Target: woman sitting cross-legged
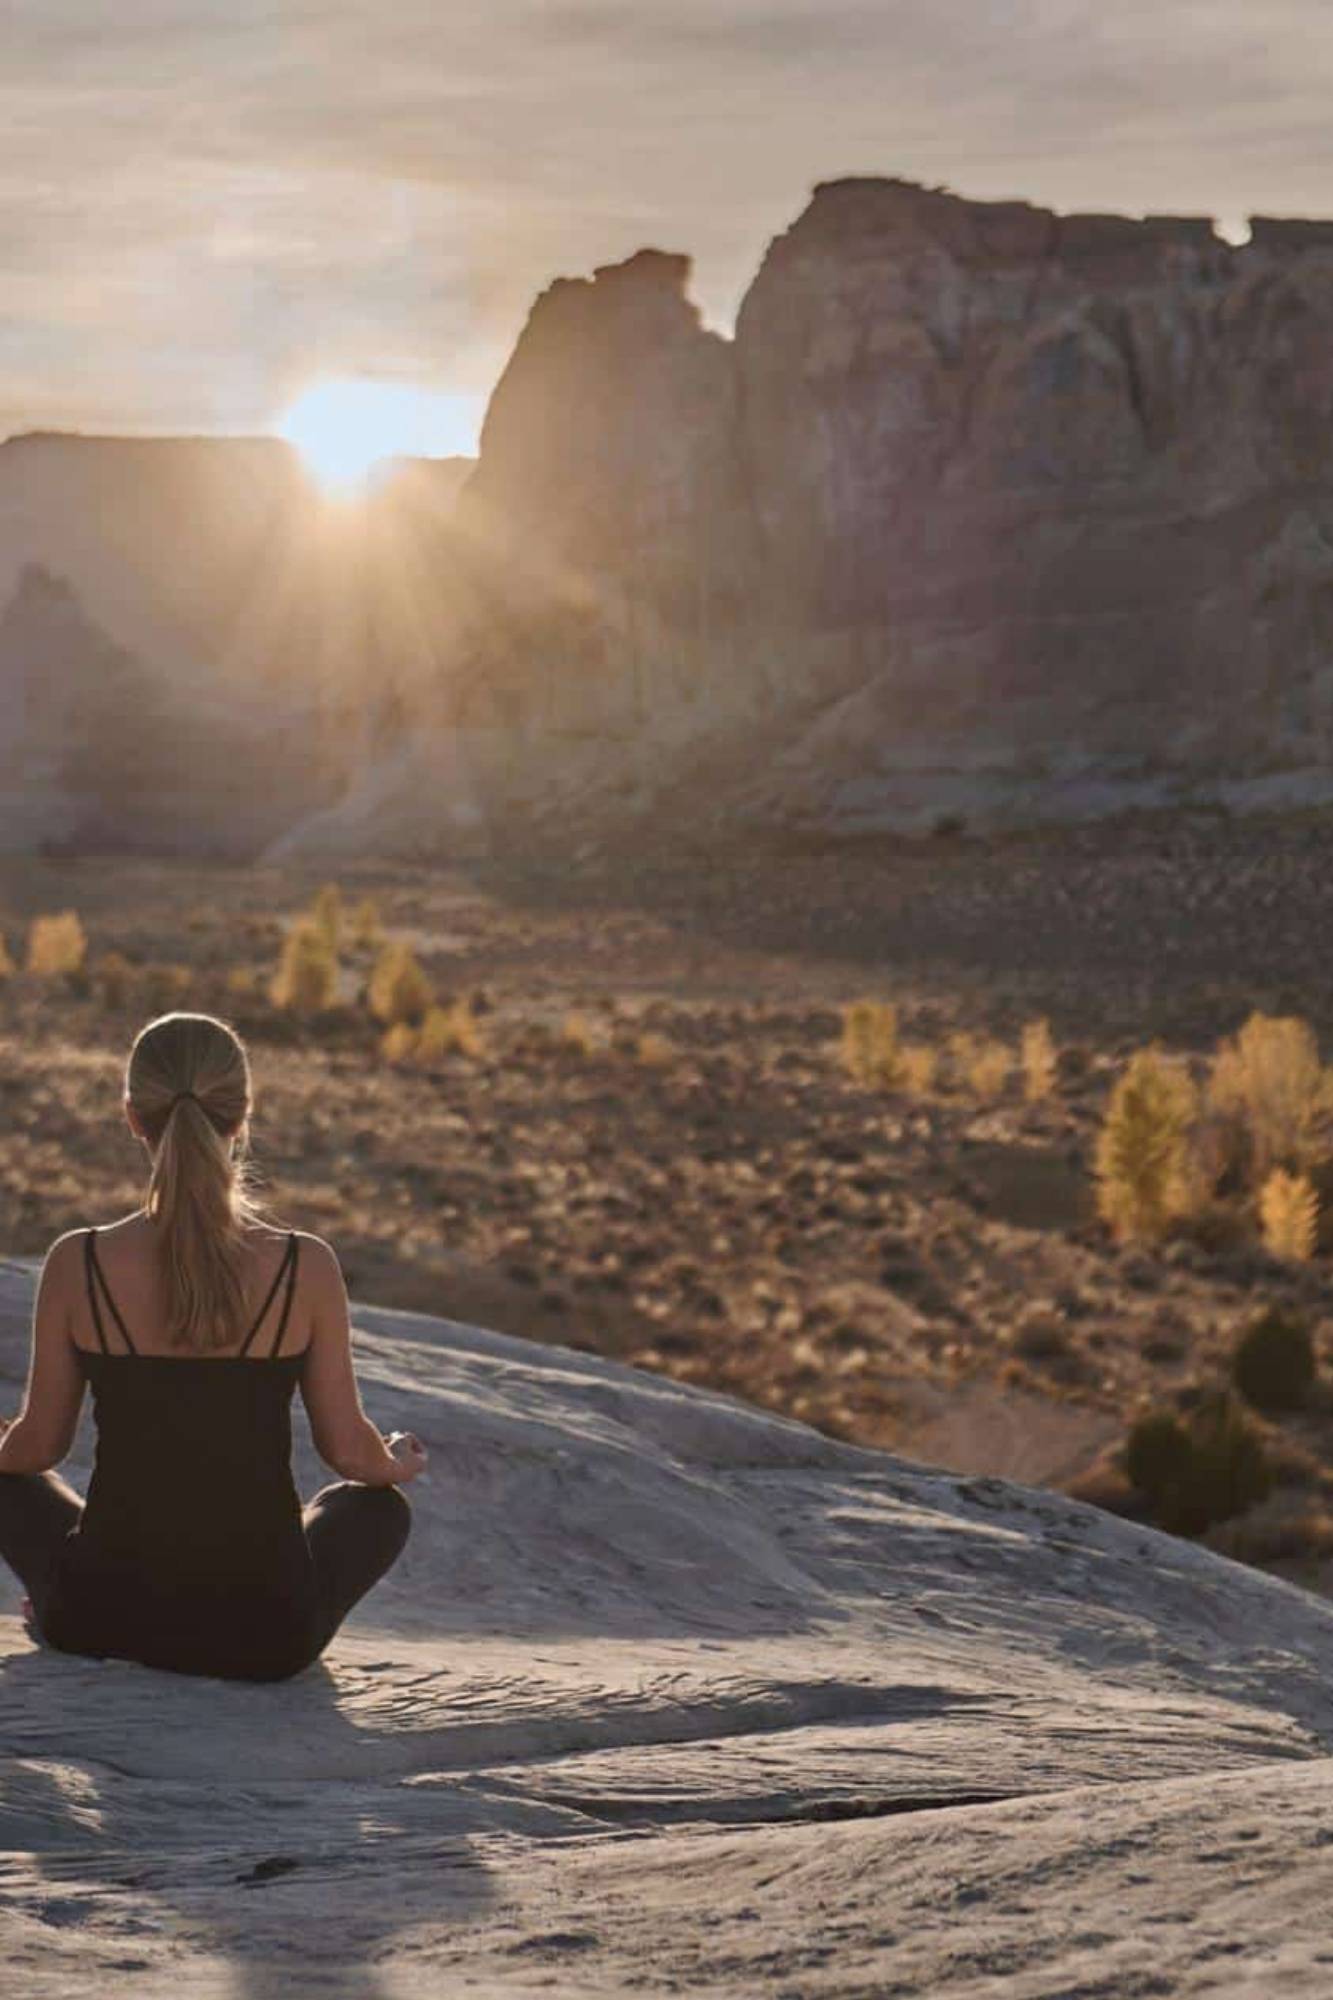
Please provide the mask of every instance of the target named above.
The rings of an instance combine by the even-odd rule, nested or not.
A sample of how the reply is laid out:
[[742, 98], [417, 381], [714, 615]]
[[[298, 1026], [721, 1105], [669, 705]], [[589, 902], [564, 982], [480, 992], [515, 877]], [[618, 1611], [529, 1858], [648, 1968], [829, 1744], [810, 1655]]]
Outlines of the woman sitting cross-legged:
[[[284, 1679], [314, 1661], [354, 1605], [395, 1562], [410, 1532], [410, 1507], [401, 1488], [426, 1465], [426, 1451], [410, 1432], [383, 1437], [362, 1411], [352, 1363], [347, 1297], [337, 1259], [321, 1238], [267, 1226], [247, 1194], [244, 1162], [252, 1095], [246, 1050], [230, 1026], [204, 1014], [170, 1013], [144, 1027], [128, 1058], [124, 1112], [152, 1161], [144, 1207], [115, 1224], [63, 1234], [47, 1253], [38, 1287], [26, 1397], [19, 1417], [0, 1426], [0, 1555], [28, 1590], [30, 1628], [56, 1650], [251, 1681]], [[298, 1382], [318, 1452], [339, 1477], [302, 1509], [291, 1471], [291, 1400]], [[86, 1383], [92, 1386], [97, 1452], [85, 1503], [54, 1471], [74, 1437]]]

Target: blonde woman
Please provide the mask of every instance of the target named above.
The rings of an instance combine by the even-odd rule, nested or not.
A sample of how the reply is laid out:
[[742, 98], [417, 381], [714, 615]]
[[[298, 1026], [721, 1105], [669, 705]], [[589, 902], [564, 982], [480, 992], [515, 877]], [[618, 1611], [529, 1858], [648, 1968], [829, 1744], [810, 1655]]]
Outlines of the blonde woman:
[[[409, 1534], [410, 1508], [401, 1488], [426, 1465], [426, 1451], [410, 1432], [383, 1438], [362, 1411], [351, 1358], [347, 1297], [337, 1260], [321, 1238], [267, 1227], [246, 1192], [245, 1159], [252, 1090], [246, 1050], [230, 1026], [205, 1014], [171, 1013], [150, 1023], [133, 1043], [125, 1079], [125, 1116], [150, 1157], [144, 1207], [110, 1226], [68, 1232], [47, 1253], [37, 1295], [29, 1376], [21, 1414], [0, 1426], [0, 1554], [25, 1586], [30, 1630], [58, 1650], [234, 1679], [275, 1680], [294, 1674], [318, 1657], [349, 1610], [395, 1562]], [[302, 1509], [290, 1469], [290, 1403], [298, 1383], [319, 1454], [340, 1477]], [[53, 1470], [72, 1445], [86, 1384], [91, 1386], [98, 1444], [86, 1504]]]

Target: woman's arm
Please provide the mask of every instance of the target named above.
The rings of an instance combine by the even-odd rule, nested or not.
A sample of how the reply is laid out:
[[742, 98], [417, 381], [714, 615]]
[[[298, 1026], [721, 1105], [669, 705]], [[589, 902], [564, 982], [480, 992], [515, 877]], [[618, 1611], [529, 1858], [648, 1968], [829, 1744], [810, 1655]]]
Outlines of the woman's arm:
[[34, 1313], [29, 1374], [20, 1414], [0, 1435], [0, 1473], [35, 1473], [53, 1468], [67, 1455], [75, 1435], [85, 1387], [72, 1336], [72, 1306], [77, 1294], [80, 1247], [78, 1231], [60, 1237], [47, 1254], [39, 1282]]
[[348, 1301], [340, 1267], [331, 1246], [315, 1236], [303, 1239], [312, 1330], [301, 1379], [301, 1391], [317, 1451], [331, 1469], [347, 1480], [377, 1486], [405, 1483], [424, 1467], [426, 1454], [417, 1440], [407, 1433], [403, 1441], [404, 1457], [396, 1457], [362, 1409], [352, 1361]]

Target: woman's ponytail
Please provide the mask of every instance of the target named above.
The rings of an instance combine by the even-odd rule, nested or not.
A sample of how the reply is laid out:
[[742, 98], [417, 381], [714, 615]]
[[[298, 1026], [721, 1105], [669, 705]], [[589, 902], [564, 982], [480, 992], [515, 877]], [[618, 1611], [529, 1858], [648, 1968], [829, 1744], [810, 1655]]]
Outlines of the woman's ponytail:
[[241, 1336], [245, 1314], [242, 1225], [256, 1216], [246, 1185], [244, 1144], [250, 1105], [250, 1072], [243, 1044], [228, 1025], [207, 1015], [172, 1013], [150, 1023], [135, 1040], [127, 1068], [126, 1098], [136, 1113], [154, 1158], [145, 1207], [158, 1232], [167, 1284], [170, 1331], [175, 1344], [198, 1350], [227, 1347]]

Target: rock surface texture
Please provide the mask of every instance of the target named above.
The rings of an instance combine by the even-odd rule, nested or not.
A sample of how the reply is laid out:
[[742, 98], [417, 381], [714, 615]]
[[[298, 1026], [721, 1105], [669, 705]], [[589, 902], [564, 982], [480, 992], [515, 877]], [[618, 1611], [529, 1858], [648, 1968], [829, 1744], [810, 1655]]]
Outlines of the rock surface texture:
[[[1333, 1973], [1325, 1912], [1333, 1878], [1333, 1610], [1292, 1588], [1048, 1494], [935, 1472], [613, 1364], [423, 1316], [357, 1312], [358, 1365], [370, 1414], [421, 1433], [433, 1453], [407, 1552], [316, 1667], [285, 1685], [242, 1687], [36, 1651], [21, 1632], [11, 1579], [0, 1584], [0, 1924], [9, 1991], [37, 2000], [89, 1989], [125, 1995], [411, 1995], [705, 1991], [793, 1996], [1328, 1995]], [[0, 1264], [0, 1377], [12, 1407], [25, 1365], [32, 1268]], [[303, 1489], [322, 1482], [303, 1444]]]

